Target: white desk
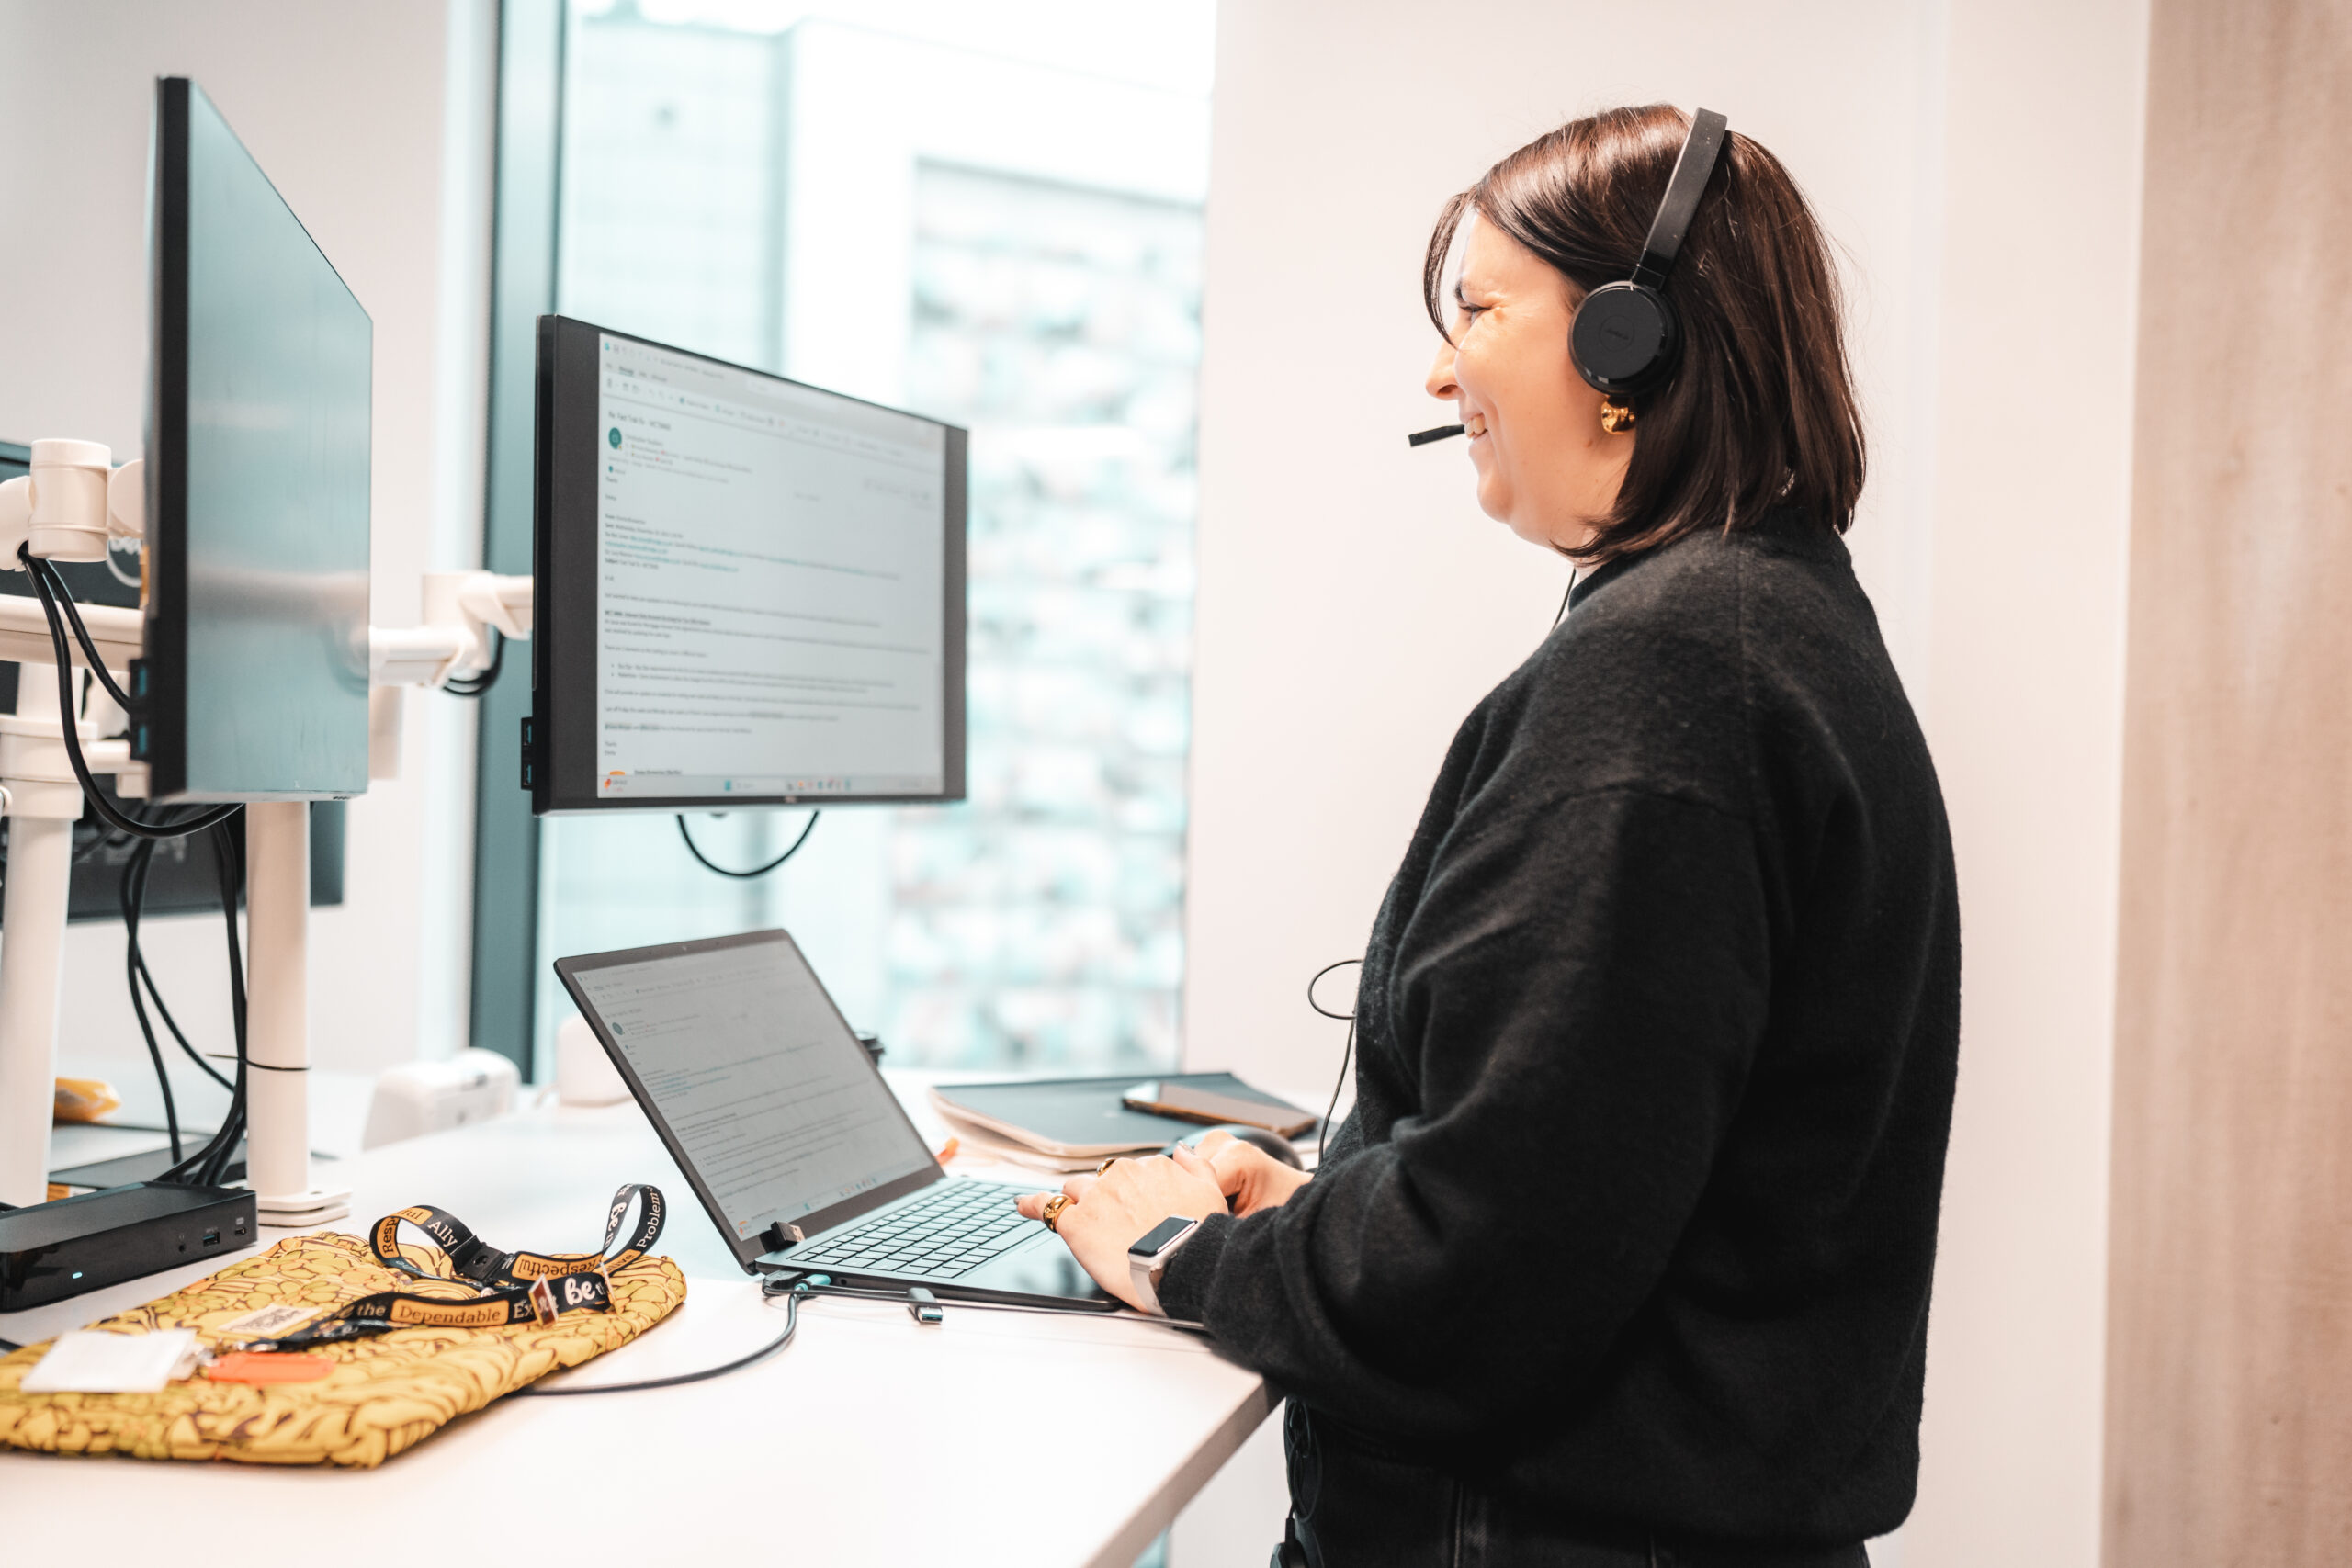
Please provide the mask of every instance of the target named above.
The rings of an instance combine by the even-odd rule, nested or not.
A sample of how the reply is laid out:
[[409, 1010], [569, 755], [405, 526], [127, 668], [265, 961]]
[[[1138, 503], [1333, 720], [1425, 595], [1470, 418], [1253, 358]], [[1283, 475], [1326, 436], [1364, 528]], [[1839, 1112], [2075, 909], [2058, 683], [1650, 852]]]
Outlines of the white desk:
[[[797, 1340], [767, 1362], [701, 1384], [586, 1399], [507, 1399], [464, 1419], [373, 1472], [0, 1453], [0, 1492], [14, 1562], [67, 1562], [102, 1543], [249, 1527], [271, 1540], [359, 1542], [389, 1517], [406, 1521], [423, 1540], [591, 1549], [604, 1561], [713, 1562], [751, 1548], [811, 1565], [933, 1563], [1127, 1568], [1272, 1408], [1266, 1384], [1188, 1336], [1142, 1324], [948, 1307], [944, 1325], [919, 1326], [895, 1303], [830, 1299], [803, 1303]], [[740, 1270], [639, 1111], [628, 1104], [603, 1111], [534, 1110], [492, 1123], [389, 1146], [333, 1168], [356, 1189], [348, 1231], [418, 1201], [446, 1206], [499, 1246], [589, 1249], [600, 1239], [605, 1201], [623, 1180], [651, 1180], [673, 1205], [662, 1245], [690, 1279], [687, 1303], [643, 1339], [567, 1375], [581, 1382], [659, 1376], [726, 1361], [775, 1337], [785, 1317]], [[28, 1313], [0, 1315], [0, 1337], [28, 1344], [164, 1293], [220, 1266], [219, 1258]], [[957, 1171], [1047, 1185], [1037, 1174], [958, 1163]]]

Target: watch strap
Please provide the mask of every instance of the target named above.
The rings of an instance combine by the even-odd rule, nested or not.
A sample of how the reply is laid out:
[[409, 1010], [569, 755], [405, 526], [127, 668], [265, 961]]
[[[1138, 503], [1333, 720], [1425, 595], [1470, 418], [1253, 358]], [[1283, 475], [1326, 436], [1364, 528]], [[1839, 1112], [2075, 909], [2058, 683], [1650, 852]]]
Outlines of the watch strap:
[[1147, 1255], [1138, 1254], [1131, 1248], [1128, 1255], [1131, 1288], [1144, 1310], [1156, 1315], [1167, 1315], [1159, 1302], [1158, 1286], [1171, 1256], [1199, 1230], [1201, 1222], [1195, 1218], [1156, 1252]]

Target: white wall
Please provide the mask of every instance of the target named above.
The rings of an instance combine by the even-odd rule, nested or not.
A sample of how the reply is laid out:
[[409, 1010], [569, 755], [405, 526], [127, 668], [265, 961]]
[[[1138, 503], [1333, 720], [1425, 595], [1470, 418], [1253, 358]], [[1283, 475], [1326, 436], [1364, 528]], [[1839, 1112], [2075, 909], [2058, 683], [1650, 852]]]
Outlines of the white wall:
[[[1923, 703], [1960, 852], [1963, 933], [1963, 1049], [1931, 1329], [1922, 1486], [1904, 1568], [2031, 1562], [2085, 1568], [2099, 1561], [2109, 1139], [2120, 832], [2123, 660], [2132, 378], [2147, 25], [2147, 0], [1977, 0], [1951, 10], [1933, 513], [1931, 662]], [[2062, 288], [2068, 306], [2042, 308]]]
[[1437, 340], [1419, 303], [1419, 257], [1438, 206], [1499, 156], [1572, 114], [1615, 103], [1670, 99], [1718, 107], [1792, 164], [1856, 267], [1855, 352], [1871, 405], [1873, 482], [1853, 545], [1908, 663], [1916, 662], [1908, 584], [1927, 534], [1906, 512], [1925, 318], [1917, 297], [1920, 149], [1933, 140], [1915, 87], [1931, 38], [1917, 8], [1867, 2], [1816, 6], [1802, 29], [1731, 3], [1668, 7], [1678, 24], [1622, 28], [1610, 5], [1515, 4], [1481, 13], [1461, 47], [1434, 48], [1425, 8], [1382, 4], [1230, 6], [1221, 14], [1206, 265], [1199, 607], [1186, 1032], [1191, 1061], [1239, 1062], [1286, 1083], [1329, 1082], [1340, 1036], [1305, 1009], [1303, 985], [1323, 963], [1356, 953], [1452, 731], [1476, 699], [1542, 640], [1566, 585], [1566, 568], [1478, 513], [1459, 445], [1408, 451], [1403, 434], [1446, 416], [1420, 389]]
[[[0, 102], [0, 436], [76, 435], [107, 441], [122, 459], [141, 451], [146, 325], [144, 216], [153, 77], [187, 73], [203, 86], [340, 270], [375, 322], [372, 619], [386, 626], [414, 623], [420, 571], [471, 564], [478, 541], [489, 187], [490, 17], [487, 0], [322, 6], [291, 0], [0, 1], [0, 55], [9, 73]], [[412, 693], [405, 774], [351, 804], [345, 905], [316, 913], [312, 929], [312, 1028], [317, 1060], [325, 1066], [368, 1070], [462, 1043], [472, 716], [448, 698]], [[79, 1061], [142, 1055], [122, 982], [120, 927], [78, 927], [69, 938], [62, 1048]], [[218, 919], [156, 921], [146, 946], [168, 998], [206, 1042], [226, 1048], [226, 980]]]
[[1657, 99], [1717, 107], [1792, 168], [1845, 254], [1856, 364], [1871, 422], [1872, 479], [1851, 546], [1937, 754], [1959, 845], [1967, 970], [1962, 1070], [1932, 1332], [1921, 1504], [1900, 1548], [1905, 1568], [2025, 1562], [2087, 1568], [2097, 1561], [2109, 1043], [2112, 982], [2127, 425], [2144, 0], [1982, 5], [1949, 19], [1938, 0], [1758, 6], [1692, 0], [1645, 8], [1639, 27], [1602, 0], [1506, 0], [1445, 18], [1400, 0], [1300, 0], [1221, 8], [1206, 268], [1202, 506], [1185, 1029], [1188, 1066], [1234, 1066], [1283, 1087], [1330, 1083], [1343, 1028], [1308, 1013], [1301, 991], [1317, 966], [1357, 952], [1454, 726], [1547, 630], [1565, 571], [1477, 513], [1459, 446], [1408, 451], [1402, 434], [1442, 417], [1419, 389], [1435, 339], [1419, 307], [1419, 259], [1435, 209], [1497, 158], [1576, 112]]

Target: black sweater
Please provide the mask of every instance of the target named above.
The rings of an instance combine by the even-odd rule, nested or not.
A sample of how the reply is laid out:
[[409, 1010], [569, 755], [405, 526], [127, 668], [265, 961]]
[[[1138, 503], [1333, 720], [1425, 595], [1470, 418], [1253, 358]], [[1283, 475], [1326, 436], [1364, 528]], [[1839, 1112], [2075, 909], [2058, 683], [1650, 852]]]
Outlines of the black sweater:
[[1731, 1541], [1844, 1544], [1902, 1521], [1915, 1492], [1928, 1304], [1958, 1041], [1959, 920], [1946, 819], [1928, 750], [1842, 544], [1826, 530], [1786, 520], [1729, 538], [1710, 531], [1602, 570], [1577, 589], [1566, 623], [1462, 725], [1371, 933], [1360, 987], [1357, 1102], [1317, 1178], [1284, 1206], [1241, 1221], [1216, 1216], [1172, 1259], [1160, 1295], [1170, 1315], [1204, 1320], [1224, 1351], [1348, 1429], [1544, 1517]]

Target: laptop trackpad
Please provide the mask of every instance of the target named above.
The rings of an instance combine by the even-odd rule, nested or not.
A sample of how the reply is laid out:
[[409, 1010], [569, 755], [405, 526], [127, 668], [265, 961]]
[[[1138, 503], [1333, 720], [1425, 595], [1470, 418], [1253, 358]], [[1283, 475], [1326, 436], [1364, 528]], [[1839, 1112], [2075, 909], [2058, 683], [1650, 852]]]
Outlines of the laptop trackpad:
[[1064, 1297], [1112, 1308], [1124, 1304], [1099, 1288], [1059, 1240], [1044, 1236], [1030, 1245], [1020, 1247], [952, 1282], [954, 1286], [982, 1291]]

